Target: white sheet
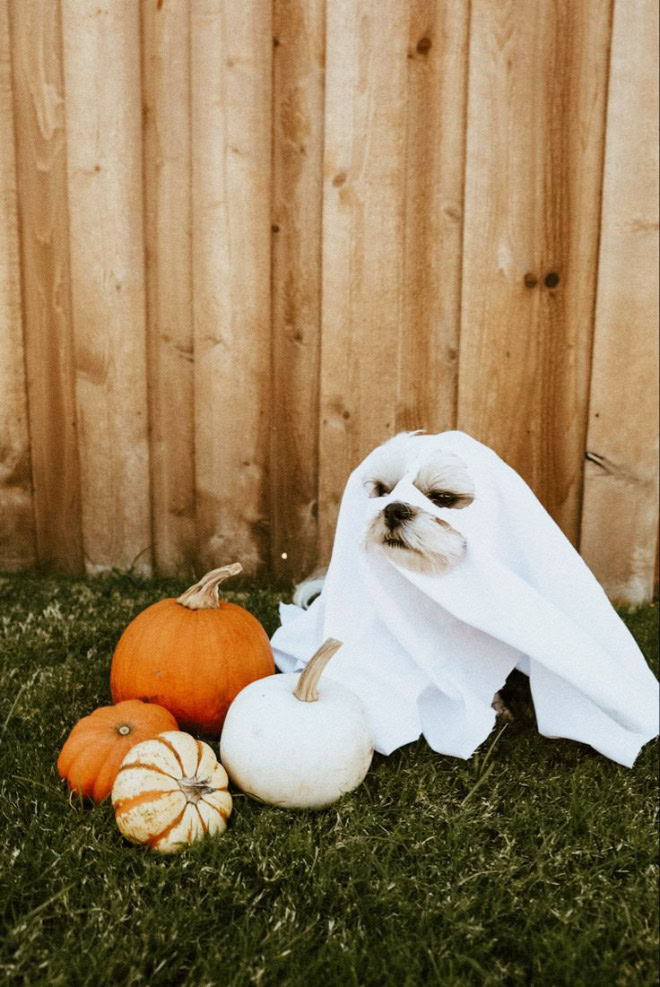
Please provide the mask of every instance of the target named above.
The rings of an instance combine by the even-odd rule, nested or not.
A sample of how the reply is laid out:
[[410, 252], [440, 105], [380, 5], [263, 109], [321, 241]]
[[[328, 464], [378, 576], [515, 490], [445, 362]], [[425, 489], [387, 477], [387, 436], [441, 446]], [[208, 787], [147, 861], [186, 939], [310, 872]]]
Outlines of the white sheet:
[[[433, 750], [467, 759], [495, 727], [492, 699], [512, 669], [518, 666], [528, 674], [540, 733], [580, 741], [629, 768], [644, 744], [658, 734], [659, 705], [658, 684], [637, 645], [589, 569], [519, 475], [489, 449], [461, 431], [406, 438], [414, 452], [405, 476], [386, 497], [370, 498], [364, 484], [377, 449], [350, 475], [341, 504], [331, 562], [321, 596], [305, 611], [293, 605], [281, 605], [281, 625], [272, 638], [276, 664], [283, 671], [300, 670], [319, 645], [330, 635], [345, 642], [324, 673], [357, 692], [369, 713], [376, 749], [385, 755], [423, 734]], [[395, 499], [417, 504], [448, 522], [466, 537], [467, 553], [456, 565], [438, 576], [409, 572], [376, 549], [367, 552], [360, 546], [369, 518]], [[420, 462], [439, 449], [458, 455], [468, 468], [477, 489], [474, 503], [460, 510], [434, 507], [412, 483]]]

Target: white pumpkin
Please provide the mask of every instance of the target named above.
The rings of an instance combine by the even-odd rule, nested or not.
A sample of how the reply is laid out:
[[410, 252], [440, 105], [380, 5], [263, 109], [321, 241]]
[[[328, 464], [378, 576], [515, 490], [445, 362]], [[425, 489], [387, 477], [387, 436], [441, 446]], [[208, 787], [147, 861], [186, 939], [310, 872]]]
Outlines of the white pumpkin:
[[365, 710], [357, 696], [347, 688], [326, 678], [319, 683], [320, 672], [342, 643], [329, 638], [311, 659], [301, 674], [277, 674], [251, 683], [242, 690], [230, 705], [221, 736], [220, 757], [232, 781], [246, 793], [265, 802], [288, 808], [323, 808], [360, 784], [368, 771], [373, 755], [373, 742]]
[[227, 789], [228, 777], [210, 746], [182, 731], [167, 731], [132, 747], [123, 760], [112, 789], [112, 802], [118, 827], [127, 839], [165, 853], [174, 852], [203, 837], [223, 833], [232, 808], [232, 799]]

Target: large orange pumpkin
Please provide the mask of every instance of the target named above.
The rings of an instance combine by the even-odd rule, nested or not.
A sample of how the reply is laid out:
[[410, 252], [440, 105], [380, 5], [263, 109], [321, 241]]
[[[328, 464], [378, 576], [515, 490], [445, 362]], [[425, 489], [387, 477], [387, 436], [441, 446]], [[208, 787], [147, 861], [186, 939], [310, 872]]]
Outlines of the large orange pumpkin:
[[133, 746], [162, 732], [178, 729], [177, 722], [170, 712], [161, 706], [136, 700], [129, 700], [113, 706], [101, 707], [79, 721], [72, 729], [59, 755], [57, 766], [59, 775], [65, 778], [73, 791], [98, 802], [103, 800], [110, 792], [124, 757]]
[[111, 667], [111, 691], [115, 702], [130, 698], [139, 698], [168, 708], [183, 728], [199, 731], [208, 736], [219, 735], [229, 704], [248, 683], [274, 673], [275, 669], [269, 638], [258, 620], [242, 607], [219, 599], [217, 587], [224, 579], [241, 571], [241, 564], [236, 563], [212, 571], [178, 598], [165, 599], [147, 608], [130, 623], [117, 644]]

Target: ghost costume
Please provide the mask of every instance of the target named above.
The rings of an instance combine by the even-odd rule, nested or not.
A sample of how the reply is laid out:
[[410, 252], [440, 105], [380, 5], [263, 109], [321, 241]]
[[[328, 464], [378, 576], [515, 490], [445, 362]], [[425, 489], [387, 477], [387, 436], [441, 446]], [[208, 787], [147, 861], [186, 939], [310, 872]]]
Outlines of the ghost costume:
[[[630, 768], [643, 745], [658, 734], [658, 684], [630, 632], [617, 615], [595, 577], [519, 475], [486, 446], [456, 430], [437, 435], [409, 434], [392, 440], [406, 443], [406, 473], [386, 497], [370, 496], [365, 483], [381, 450], [374, 450], [350, 476], [341, 502], [332, 556], [322, 593], [307, 611], [284, 603], [280, 609], [282, 625], [272, 638], [276, 664], [283, 672], [299, 671], [325, 639], [332, 636], [345, 643], [323, 673], [359, 695], [369, 715], [376, 750], [386, 755], [423, 734], [430, 746], [440, 753], [467, 759], [492, 731], [495, 721], [492, 699], [515, 667], [528, 674], [539, 730], [545, 737], [573, 739]], [[364, 533], [374, 514], [396, 500], [416, 506], [447, 522], [464, 536], [467, 548], [459, 562], [440, 574], [413, 573], [396, 562], [391, 553], [363, 547]], [[460, 510], [435, 507], [413, 483], [421, 464], [432, 456], [447, 453], [460, 457], [476, 487], [474, 502]]]

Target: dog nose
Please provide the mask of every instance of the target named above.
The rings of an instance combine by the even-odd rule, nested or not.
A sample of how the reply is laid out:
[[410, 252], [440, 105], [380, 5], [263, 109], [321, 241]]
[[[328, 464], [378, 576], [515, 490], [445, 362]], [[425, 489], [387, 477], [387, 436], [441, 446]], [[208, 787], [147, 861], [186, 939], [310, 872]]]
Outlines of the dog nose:
[[383, 513], [386, 524], [391, 529], [399, 525], [412, 517], [413, 511], [409, 506], [401, 502], [396, 502], [388, 504], [384, 509]]

